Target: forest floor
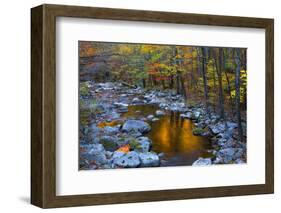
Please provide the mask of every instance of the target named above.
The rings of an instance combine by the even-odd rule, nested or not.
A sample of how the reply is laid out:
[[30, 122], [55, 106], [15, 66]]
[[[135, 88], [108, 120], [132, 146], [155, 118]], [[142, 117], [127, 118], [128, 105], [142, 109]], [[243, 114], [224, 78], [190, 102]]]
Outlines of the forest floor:
[[246, 163], [246, 122], [242, 122], [244, 137], [243, 142], [238, 140], [238, 135], [237, 124], [234, 120], [226, 119], [222, 121], [217, 114], [209, 110], [208, 114], [205, 106], [201, 103], [197, 104], [190, 100], [185, 100], [182, 96], [177, 94], [172, 90], [149, 90], [113, 82], [99, 83], [88, 81], [80, 85], [80, 155], [79, 164], [81, 170], [120, 168], [153, 167], [165, 166], [188, 165], [237, 164]]

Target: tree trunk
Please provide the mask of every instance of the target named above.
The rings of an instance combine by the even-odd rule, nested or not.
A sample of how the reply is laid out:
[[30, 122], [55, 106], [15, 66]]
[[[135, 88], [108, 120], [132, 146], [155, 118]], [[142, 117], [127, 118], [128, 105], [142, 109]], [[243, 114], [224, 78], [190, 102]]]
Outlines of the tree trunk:
[[224, 61], [223, 60], [223, 52], [222, 48], [219, 48], [219, 67], [217, 71], [218, 76], [219, 88], [219, 101], [220, 117], [222, 119], [224, 119], [224, 98], [222, 86], [222, 70]]
[[146, 80], [143, 78], [142, 80], [143, 88], [147, 87], [146, 86]]
[[163, 89], [164, 91], [166, 87], [165, 86], [165, 80], [163, 80], [165, 79], [161, 80]]
[[178, 75], [180, 75], [177, 71], [176, 80], [177, 94], [178, 94], [182, 93], [180, 91], [180, 76]]
[[225, 76], [227, 81], [228, 93], [230, 101], [231, 113], [233, 114], [234, 111], [233, 106], [233, 102], [231, 94], [231, 90], [229, 78], [227, 74], [226, 70], [224, 70]]
[[238, 128], [238, 136], [240, 141], [244, 140], [243, 139], [243, 132], [241, 122], [240, 102], [240, 71], [241, 67], [240, 58], [240, 53], [238, 49], [236, 49], [235, 52], [236, 52], [235, 61], [236, 65], [235, 78], [236, 96], [236, 113]]
[[184, 80], [182, 76], [180, 76], [180, 79], [181, 85], [182, 94], [186, 100], [187, 97], [186, 90], [184, 83]]
[[206, 58], [206, 51], [204, 47], [200, 50], [202, 50], [202, 75], [204, 86], [204, 94], [205, 104], [207, 111], [208, 113], [209, 111], [208, 96], [207, 78], [206, 75], [206, 68], [205, 64]]
[[170, 77], [170, 89], [173, 89], [174, 85], [174, 81], [173, 76], [172, 74]]
[[[213, 82], [214, 86], [213, 90], [214, 94], [214, 103], [218, 102], [217, 101], [216, 95], [217, 93], [216, 77], [216, 73], [215, 70], [216, 70], [215, 61], [213, 64]], [[214, 112], [216, 112], [216, 104], [214, 104], [213, 107]]]

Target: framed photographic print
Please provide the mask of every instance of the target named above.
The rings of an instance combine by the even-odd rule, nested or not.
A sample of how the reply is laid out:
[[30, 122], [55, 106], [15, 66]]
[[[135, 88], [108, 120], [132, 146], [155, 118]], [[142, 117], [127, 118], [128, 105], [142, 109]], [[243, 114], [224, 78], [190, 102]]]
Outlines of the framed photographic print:
[[274, 189], [274, 19], [192, 14], [58, 5], [42, 5], [31, 9], [31, 59], [32, 105], [31, 178], [31, 203], [42, 208], [170, 200], [273, 193]]

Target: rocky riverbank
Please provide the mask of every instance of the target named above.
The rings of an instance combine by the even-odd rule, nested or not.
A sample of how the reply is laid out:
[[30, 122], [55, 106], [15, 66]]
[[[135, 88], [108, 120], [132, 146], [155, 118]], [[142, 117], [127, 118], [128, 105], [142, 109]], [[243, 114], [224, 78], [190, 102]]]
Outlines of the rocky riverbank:
[[[165, 154], [151, 151], [153, 143], [146, 135], [151, 129], [150, 122], [156, 122], [165, 114], [172, 111], [179, 112], [182, 119], [192, 119], [196, 127], [193, 130], [193, 134], [210, 138], [212, 145], [212, 150], [208, 150], [214, 155], [210, 158], [200, 158], [193, 163], [193, 165], [203, 165], [233, 163], [242, 163], [246, 162], [246, 143], [237, 141], [237, 124], [232, 121], [220, 121], [219, 116], [212, 112], [208, 113], [204, 106], [200, 104], [187, 104], [183, 97], [170, 90], [165, 91], [149, 90], [144, 90], [141, 88], [128, 86], [121, 83], [96, 83], [89, 81], [80, 84], [80, 169], [130, 168], [143, 167], [154, 167], [161, 166], [161, 161]], [[143, 116], [142, 112], [135, 112], [136, 115], [124, 117], [123, 115], [128, 112], [128, 107], [134, 105], [155, 105], [159, 107], [154, 113], [147, 116]]]

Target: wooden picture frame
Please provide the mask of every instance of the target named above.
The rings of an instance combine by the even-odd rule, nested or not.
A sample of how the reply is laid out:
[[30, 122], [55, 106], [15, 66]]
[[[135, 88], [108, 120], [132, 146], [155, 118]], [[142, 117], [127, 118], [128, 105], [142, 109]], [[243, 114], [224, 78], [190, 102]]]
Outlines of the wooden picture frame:
[[[261, 194], [273, 193], [274, 189], [274, 72], [274, 19], [240, 17], [163, 12], [117, 9], [85, 7], [75, 6], [53, 5], [45, 4], [31, 9], [31, 115], [31, 204], [44, 208], [75, 206], [109, 204], [186, 199], [197, 198]], [[148, 191], [80, 195], [56, 196], [56, 77], [56, 17], [63, 17], [86, 18], [152, 22], [218, 26], [257, 28], [265, 29], [266, 39], [266, 111], [266, 138], [265, 136], [266, 146], [265, 152], [266, 160], [266, 170], [265, 184], [218, 187]]]

